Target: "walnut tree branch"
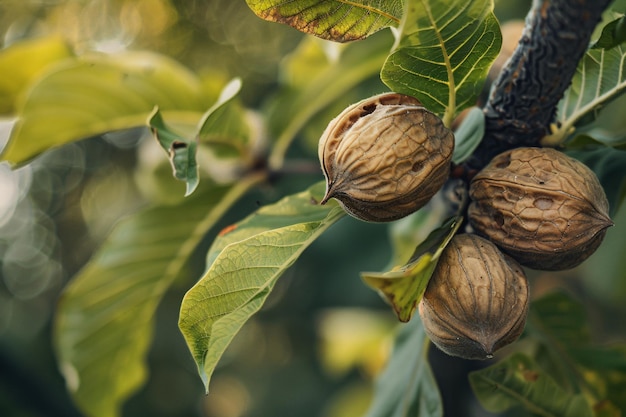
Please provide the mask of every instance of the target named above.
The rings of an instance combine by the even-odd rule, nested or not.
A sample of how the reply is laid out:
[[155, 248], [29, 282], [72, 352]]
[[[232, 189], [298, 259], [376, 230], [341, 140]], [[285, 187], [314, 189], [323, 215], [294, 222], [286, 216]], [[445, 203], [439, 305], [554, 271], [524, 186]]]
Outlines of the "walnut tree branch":
[[577, 65], [587, 49], [593, 32], [610, 0], [535, 0], [526, 20], [526, 27], [516, 49], [492, 87], [490, 97], [483, 109], [486, 123], [485, 136], [473, 155], [465, 164], [471, 170], [481, 169], [496, 155], [508, 149], [523, 146], [538, 146], [541, 140], [549, 131], [549, 126], [553, 122], [558, 103], [576, 71]]

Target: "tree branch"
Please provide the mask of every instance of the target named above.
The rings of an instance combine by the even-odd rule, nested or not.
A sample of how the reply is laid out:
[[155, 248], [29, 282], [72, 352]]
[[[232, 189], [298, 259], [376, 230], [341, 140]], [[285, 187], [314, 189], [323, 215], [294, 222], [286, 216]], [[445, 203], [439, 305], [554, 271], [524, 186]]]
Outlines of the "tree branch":
[[466, 163], [468, 170], [478, 170], [485, 166], [494, 156], [508, 149], [524, 146], [538, 146], [541, 140], [549, 131], [549, 125], [554, 119], [558, 103], [570, 83], [579, 62], [586, 51], [592, 34], [610, 0], [535, 0], [526, 20], [526, 27], [516, 49], [492, 87], [489, 99], [483, 109], [486, 123], [485, 137], [473, 155]]

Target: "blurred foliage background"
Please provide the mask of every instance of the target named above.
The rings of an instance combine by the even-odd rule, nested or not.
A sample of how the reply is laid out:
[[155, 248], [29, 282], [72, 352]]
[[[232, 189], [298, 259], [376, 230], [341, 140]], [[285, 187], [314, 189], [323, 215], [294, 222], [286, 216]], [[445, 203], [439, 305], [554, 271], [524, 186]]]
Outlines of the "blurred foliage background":
[[[390, 350], [396, 318], [379, 296], [360, 281], [359, 271], [382, 270], [391, 257], [387, 226], [361, 223], [349, 217], [324, 234], [281, 280], [264, 309], [250, 321], [228, 350], [213, 378], [210, 396], [205, 396], [194, 364], [176, 325], [182, 296], [193, 282], [178, 282], [159, 307], [155, 340], [149, 357], [150, 377], [146, 386], [125, 405], [124, 415], [233, 417], [308, 416], [348, 417], [360, 415], [367, 407], [373, 378], [384, 364]], [[51, 323], [57, 298], [68, 280], [81, 268], [117, 220], [140, 207], [153, 197], [151, 189], [157, 168], [145, 148], [158, 149], [142, 128], [84, 140], [49, 152], [22, 168], [13, 171], [5, 164], [0, 165], [0, 415], [22, 417], [49, 416], [69, 417], [80, 415], [71, 402], [55, 363], [51, 343]], [[282, 77], [281, 65], [304, 36], [290, 28], [262, 21], [249, 10], [243, 0], [31, 0], [1, 0], [0, 5], [0, 46], [5, 47], [24, 39], [58, 35], [67, 41], [78, 54], [88, 51], [152, 50], [172, 57], [199, 74], [207, 85], [219, 88], [235, 75], [243, 79], [242, 99], [249, 108], [260, 108], [276, 93]], [[626, 264], [624, 259], [626, 211], [620, 210], [601, 250], [580, 268], [563, 273], [544, 273], [532, 276], [533, 290], [539, 294], [555, 287], [564, 287], [586, 303], [599, 340], [607, 342], [605, 334], [625, 336]], [[444, 398], [446, 415], [486, 416], [467, 389], [467, 371], [486, 365], [447, 357], [431, 348], [431, 361]], [[281, 178], [252, 193], [234, 207], [206, 239], [190, 268], [201, 273], [203, 254], [217, 231], [263, 205], [320, 180], [322, 173], [315, 168], [309, 173]], [[525, 17], [531, 0], [516, 2], [496, 1], [496, 13], [501, 22]], [[311, 146], [296, 145], [290, 156], [317, 164], [317, 158]], [[6, 141], [12, 125], [11, 113], [0, 118], [0, 144]], [[619, 111], [604, 115], [607, 124], [620, 119]], [[380, 92], [384, 87], [375, 79], [368, 88]], [[319, 135], [324, 126], [316, 126], [310, 134]]]

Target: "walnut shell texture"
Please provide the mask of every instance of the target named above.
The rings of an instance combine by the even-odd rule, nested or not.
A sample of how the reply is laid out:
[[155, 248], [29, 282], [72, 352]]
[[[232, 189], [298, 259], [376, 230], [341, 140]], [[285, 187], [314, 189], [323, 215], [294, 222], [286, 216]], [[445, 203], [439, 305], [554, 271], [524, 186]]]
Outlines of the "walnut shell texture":
[[603, 189], [594, 173], [582, 163], [553, 148], [517, 148], [498, 155], [473, 178], [470, 188], [471, 203], [468, 210], [469, 220], [477, 233], [489, 239], [523, 265], [539, 270], [561, 270], [575, 267], [589, 257], [600, 245], [608, 227], [613, 224], [608, 214], [609, 205]]
[[441, 256], [418, 308], [426, 333], [437, 347], [449, 355], [470, 359], [490, 359], [495, 351], [515, 341], [521, 334], [525, 325], [529, 301], [529, 287], [522, 267], [510, 257], [504, 254], [491, 242], [474, 234], [463, 234], [455, 236], [444, 250]]
[[362, 220], [374, 222], [382, 222], [396, 220], [414, 212], [426, 204], [441, 187], [448, 177], [454, 144], [454, 134], [444, 126], [440, 118], [423, 107], [416, 98], [395, 93], [385, 93], [366, 99], [347, 108], [331, 121], [320, 139], [318, 153], [327, 184], [326, 194], [321, 204], [332, 198], [338, 199], [348, 213]]

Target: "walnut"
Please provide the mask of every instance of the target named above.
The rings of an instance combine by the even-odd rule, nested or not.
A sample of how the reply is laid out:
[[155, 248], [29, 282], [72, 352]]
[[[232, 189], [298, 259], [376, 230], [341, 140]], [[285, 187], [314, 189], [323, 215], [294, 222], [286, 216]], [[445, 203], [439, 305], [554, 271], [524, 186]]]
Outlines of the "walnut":
[[322, 205], [331, 198], [337, 199], [349, 214], [362, 220], [374, 222], [384, 222], [399, 219], [421, 208], [441, 187], [448, 177], [454, 144], [454, 134], [444, 126], [440, 118], [423, 107], [416, 98], [394, 93], [386, 93], [366, 99], [347, 108], [329, 123], [319, 142], [319, 158], [326, 179], [327, 189]]
[[494, 244], [483, 238], [472, 234], [461, 234], [454, 237], [443, 251], [418, 308], [426, 333], [438, 348], [450, 355], [470, 359], [484, 359], [491, 358], [494, 352], [517, 339], [524, 329], [529, 304], [529, 288], [523, 269], [516, 261], [501, 252]]
[[470, 192], [469, 221], [477, 233], [491, 240], [502, 250], [513, 257], [524, 266], [542, 270], [561, 270], [574, 267], [586, 259], [599, 247], [607, 228], [613, 224], [608, 215], [608, 202], [603, 189], [594, 173], [582, 163], [556, 150], [549, 148], [520, 148], [507, 151], [497, 156], [471, 180]]

